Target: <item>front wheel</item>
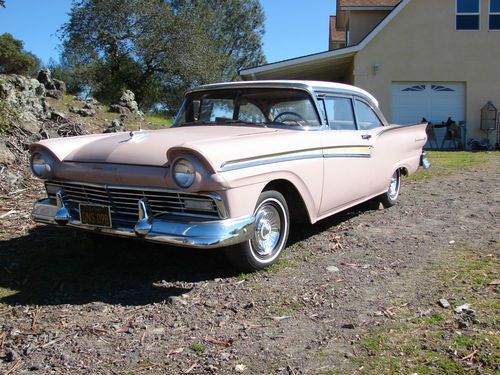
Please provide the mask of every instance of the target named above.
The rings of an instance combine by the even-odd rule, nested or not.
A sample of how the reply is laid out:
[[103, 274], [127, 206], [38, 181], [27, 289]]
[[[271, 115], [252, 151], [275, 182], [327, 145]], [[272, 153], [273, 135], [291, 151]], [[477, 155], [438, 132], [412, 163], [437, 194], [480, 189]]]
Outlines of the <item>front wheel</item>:
[[401, 174], [400, 170], [396, 170], [393, 175], [390, 182], [388, 191], [380, 196], [379, 197], [380, 201], [386, 209], [387, 208], [395, 205], [399, 196], [401, 183]]
[[251, 238], [245, 242], [228, 248], [225, 251], [227, 257], [230, 262], [241, 270], [248, 271], [260, 270], [265, 268], [276, 262], [283, 249], [285, 248], [289, 232], [290, 224], [290, 220], [288, 208], [286, 201], [282, 194], [276, 191], [265, 191], [259, 197], [254, 214], [256, 219], [255, 228]]

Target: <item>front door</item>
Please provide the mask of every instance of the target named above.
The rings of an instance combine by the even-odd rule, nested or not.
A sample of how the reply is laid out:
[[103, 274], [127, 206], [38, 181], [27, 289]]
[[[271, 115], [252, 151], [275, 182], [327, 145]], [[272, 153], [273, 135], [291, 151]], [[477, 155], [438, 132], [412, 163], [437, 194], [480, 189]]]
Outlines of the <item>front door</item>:
[[325, 108], [330, 129], [326, 131], [323, 141], [324, 171], [323, 192], [319, 215], [323, 216], [333, 211], [338, 211], [361, 200], [370, 193], [370, 183], [371, 152], [374, 139], [374, 126], [369, 125], [361, 103], [356, 110], [359, 114], [359, 118], [356, 122], [355, 106], [359, 100], [346, 96], [324, 97]]

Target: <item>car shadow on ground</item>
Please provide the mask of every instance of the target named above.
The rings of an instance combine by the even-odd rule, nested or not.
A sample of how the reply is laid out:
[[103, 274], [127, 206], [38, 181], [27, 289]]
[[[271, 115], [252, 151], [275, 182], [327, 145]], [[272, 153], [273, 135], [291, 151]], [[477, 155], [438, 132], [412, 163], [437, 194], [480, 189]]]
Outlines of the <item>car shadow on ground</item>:
[[[35, 226], [27, 235], [0, 242], [0, 303], [38, 305], [83, 304], [97, 302], [124, 305], [142, 305], [164, 301], [173, 296], [178, 296], [188, 292], [191, 288], [190, 283], [237, 276], [240, 272], [227, 263], [222, 250], [196, 250], [153, 244], [142, 241], [101, 236], [79, 231], [69, 228], [60, 228], [52, 226]], [[289, 239], [289, 246], [323, 231], [365, 211], [374, 208], [367, 204], [363, 204], [324, 220], [314, 225], [300, 223], [292, 232]]]

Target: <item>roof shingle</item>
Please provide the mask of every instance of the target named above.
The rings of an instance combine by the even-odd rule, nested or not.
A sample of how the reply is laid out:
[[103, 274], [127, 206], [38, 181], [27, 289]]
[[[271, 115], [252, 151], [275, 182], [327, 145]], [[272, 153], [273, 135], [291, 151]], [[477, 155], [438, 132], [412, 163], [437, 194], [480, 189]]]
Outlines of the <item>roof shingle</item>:
[[349, 6], [356, 7], [392, 7], [397, 5], [401, 0], [338, 0], [339, 2], [339, 7], [351, 7]]

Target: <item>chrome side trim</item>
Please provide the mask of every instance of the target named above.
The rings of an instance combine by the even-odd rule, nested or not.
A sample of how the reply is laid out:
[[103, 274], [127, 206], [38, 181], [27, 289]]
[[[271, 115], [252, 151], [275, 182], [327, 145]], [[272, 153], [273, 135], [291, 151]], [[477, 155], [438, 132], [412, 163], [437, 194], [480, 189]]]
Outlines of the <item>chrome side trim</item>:
[[[253, 234], [255, 223], [255, 217], [251, 216], [238, 218], [212, 221], [200, 221], [180, 220], [174, 217], [166, 216], [144, 219], [148, 220], [149, 229], [143, 234], [138, 235], [133, 227], [126, 227], [113, 223], [113, 228], [102, 228], [81, 224], [78, 212], [72, 212], [66, 226], [108, 235], [142, 239], [152, 242], [202, 249], [211, 249], [234, 245], [248, 240]], [[56, 224], [55, 217], [59, 209], [51, 199], [42, 199], [34, 204], [32, 215], [34, 221], [47, 224]]]
[[371, 158], [372, 145], [357, 145], [355, 146], [347, 146], [325, 147], [304, 150], [284, 153], [272, 154], [250, 158], [228, 161], [221, 164], [220, 171], [223, 172], [252, 167], [281, 162], [299, 160], [322, 158], [342, 157], [347, 158], [351, 157], [358, 158]]
[[312, 154], [310, 155], [302, 155], [282, 157], [277, 158], [246, 162], [247, 163], [241, 163], [233, 165], [229, 165], [221, 168], [222, 172], [230, 171], [239, 169], [252, 167], [257, 166], [288, 161], [297, 160], [311, 159], [318, 158], [323, 158], [323, 154]]
[[327, 158], [345, 157], [360, 158], [371, 158], [371, 155], [369, 154], [325, 154], [324, 157]]

